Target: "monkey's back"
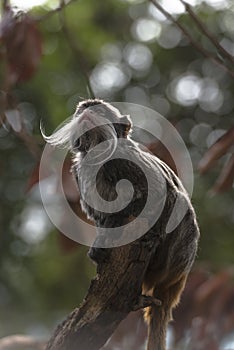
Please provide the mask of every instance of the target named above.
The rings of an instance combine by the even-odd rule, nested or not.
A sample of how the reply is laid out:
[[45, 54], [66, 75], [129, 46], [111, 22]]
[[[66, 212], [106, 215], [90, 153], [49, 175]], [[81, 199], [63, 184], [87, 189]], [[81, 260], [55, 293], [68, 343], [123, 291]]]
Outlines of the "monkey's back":
[[[91, 169], [79, 167], [77, 172], [81, 196], [82, 206], [87, 215], [94, 220], [97, 227], [107, 227], [106, 234], [108, 236], [108, 227], [124, 225], [130, 218], [140, 216], [146, 204], [148, 196], [151, 195], [150, 205], [145, 213], [146, 220], [155, 215], [155, 221], [149, 223], [149, 231], [137, 239], [155, 242], [154, 249], [150, 251], [151, 257], [144, 276], [142, 288], [142, 293], [160, 299], [162, 303], [161, 307], [153, 305], [145, 309], [145, 318], [149, 325], [149, 333], [147, 349], [165, 350], [166, 328], [171, 318], [172, 310], [178, 303], [186, 282], [187, 277], [195, 258], [199, 236], [199, 232], [194, 211], [186, 191], [178, 178], [169, 167], [155, 156], [142, 151], [134, 142], [130, 140], [120, 147], [116, 159], [109, 160], [101, 167], [95, 180], [98, 192], [105, 200], [114, 201], [117, 195], [116, 184], [122, 179], [128, 179], [134, 188], [132, 201], [122, 210], [116, 213], [107, 213], [96, 210], [86, 203], [82, 194], [94, 179], [90, 180], [94, 174]], [[92, 247], [89, 252], [89, 256], [96, 262], [100, 261], [103, 252], [109, 250]], [[125, 192], [123, 188], [123, 197]]]
[[[144, 152], [144, 157], [160, 171], [166, 181], [167, 191], [167, 195], [164, 207], [159, 219], [151, 229], [156, 238], [157, 242], [154, 253], [151, 258], [145, 277], [144, 286], [145, 291], [149, 291], [153, 288], [156, 292], [156, 296], [159, 289], [162, 292], [171, 286], [177, 284], [177, 281], [183, 280], [185, 282], [188, 274], [191, 268], [195, 258], [200, 234], [194, 210], [187, 193], [181, 182], [175, 173], [162, 161], [153, 155]], [[179, 301], [176, 299], [175, 304]]]
[[[144, 214], [146, 219], [153, 216], [153, 220], [149, 220], [150, 231], [152, 235], [155, 235], [155, 252], [152, 257], [146, 274], [145, 283], [145, 288], [148, 290], [152, 288], [155, 282], [167, 284], [175, 276], [181, 273], [188, 273], [192, 265], [196, 254], [199, 231], [196, 220], [194, 211], [187, 193], [178, 177], [175, 174], [167, 165], [155, 156], [147, 152], [141, 150], [135, 143], [128, 139], [128, 141], [118, 145], [118, 151], [111, 160], [107, 160], [100, 168], [95, 178], [96, 171], [89, 166], [78, 168], [78, 179], [81, 196], [81, 201], [83, 209], [89, 217], [95, 221], [97, 226], [105, 225], [105, 217], [116, 217], [116, 221], [121, 227], [120, 217], [122, 221], [126, 220], [130, 217], [137, 217], [142, 214], [142, 210], [145, 208], [149, 194], [151, 195], [150, 204]], [[117, 195], [122, 195], [124, 201], [128, 188], [122, 188], [122, 192], [117, 193], [116, 186], [121, 179], [128, 180], [132, 185], [134, 189], [132, 200], [124, 209], [115, 213], [105, 213], [90, 206], [85, 200], [84, 193], [91, 186], [89, 203], [93, 201], [94, 196], [92, 191], [97, 191], [101, 197], [110, 202], [116, 199]], [[96, 189], [91, 184], [96, 183]]]

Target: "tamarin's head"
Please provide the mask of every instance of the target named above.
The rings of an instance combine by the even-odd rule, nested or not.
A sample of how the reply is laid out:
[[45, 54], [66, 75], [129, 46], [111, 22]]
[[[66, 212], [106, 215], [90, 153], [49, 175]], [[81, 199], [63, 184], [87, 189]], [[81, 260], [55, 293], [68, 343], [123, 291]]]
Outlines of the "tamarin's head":
[[132, 125], [130, 117], [126, 115], [122, 115], [117, 108], [108, 103], [98, 99], [88, 99], [79, 103], [73, 116], [70, 122], [65, 125], [50, 136], [44, 136], [45, 140], [52, 145], [57, 146], [68, 146], [73, 152], [86, 152], [91, 148], [104, 141], [113, 138], [127, 138], [131, 129]]

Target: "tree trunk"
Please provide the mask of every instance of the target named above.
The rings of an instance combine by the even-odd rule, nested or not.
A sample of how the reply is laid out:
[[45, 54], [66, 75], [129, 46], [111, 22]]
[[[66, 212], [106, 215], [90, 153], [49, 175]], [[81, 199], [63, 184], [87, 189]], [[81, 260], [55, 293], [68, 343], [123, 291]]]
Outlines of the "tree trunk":
[[[144, 307], [157, 303], [157, 299], [152, 301], [151, 298], [141, 297], [141, 291], [144, 275], [150, 260], [151, 254], [156, 245], [155, 238], [155, 234], [149, 232], [139, 239], [127, 245], [111, 249], [108, 263], [98, 264], [97, 275], [92, 281], [87, 294], [81, 306], [73, 311], [61, 325], [59, 325], [51, 339], [47, 345], [47, 350], [95, 350], [99, 349], [105, 344], [121, 321], [127, 316], [129, 312]], [[132, 225], [133, 232], [137, 228]]]

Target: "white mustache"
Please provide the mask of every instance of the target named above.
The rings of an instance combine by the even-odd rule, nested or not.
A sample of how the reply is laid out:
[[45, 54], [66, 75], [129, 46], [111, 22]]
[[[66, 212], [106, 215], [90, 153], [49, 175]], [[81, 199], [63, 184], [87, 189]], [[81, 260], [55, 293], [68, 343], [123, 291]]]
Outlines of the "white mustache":
[[72, 132], [74, 132], [74, 129], [77, 128], [78, 120], [73, 117], [70, 121], [65, 121], [63, 126], [58, 129], [53, 133], [50, 136], [46, 136], [43, 129], [41, 125], [40, 126], [40, 130], [43, 137], [46, 142], [55, 147], [58, 147], [70, 149], [72, 148], [71, 140]]
[[[51, 145], [55, 147], [64, 148], [72, 150], [75, 141], [85, 133], [94, 128], [99, 127], [98, 133], [100, 133], [104, 140], [108, 140], [108, 147], [103, 150], [99, 147], [97, 147], [97, 151], [95, 155], [95, 149], [91, 151], [92, 157], [90, 153], [89, 160], [89, 165], [97, 165], [103, 163], [108, 160], [112, 156], [115, 151], [117, 147], [117, 136], [116, 131], [112, 123], [108, 120], [102, 117], [101, 117], [99, 122], [95, 125], [90, 126], [86, 127], [85, 123], [79, 124], [79, 119], [76, 117], [71, 117], [73, 118], [65, 122], [62, 126], [49, 136], [46, 136], [44, 130], [40, 124], [41, 133], [45, 141]], [[94, 147], [97, 145], [97, 138], [94, 138], [93, 141], [91, 139], [91, 146]]]

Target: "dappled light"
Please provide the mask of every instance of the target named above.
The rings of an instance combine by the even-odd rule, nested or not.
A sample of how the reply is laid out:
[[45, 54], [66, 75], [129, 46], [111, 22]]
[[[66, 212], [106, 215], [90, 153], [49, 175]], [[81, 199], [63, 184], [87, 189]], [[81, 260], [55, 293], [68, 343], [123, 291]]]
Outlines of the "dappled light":
[[45, 213], [43, 209], [39, 206], [28, 206], [22, 213], [20, 219], [20, 224], [17, 230], [16, 234], [20, 236], [23, 240], [26, 243], [30, 245], [31, 244], [36, 244], [43, 240], [44, 239], [51, 228], [51, 226], [49, 223], [48, 218]]
[[11, 2], [13, 6], [16, 6], [23, 10], [28, 10], [34, 7], [35, 6], [41, 6], [47, 3], [49, 1], [47, 0], [12, 0], [12, 2]]
[[206, 145], [206, 140], [212, 129], [210, 125], [203, 123], [199, 124], [198, 124], [193, 127], [190, 132], [190, 139], [193, 144], [199, 147], [205, 147]]
[[155, 39], [159, 37], [161, 32], [161, 25], [153, 20], [145, 18], [140, 18], [134, 22], [132, 29], [133, 36], [138, 40], [144, 42], [150, 42], [155, 41]]
[[172, 26], [166, 26], [166, 27], [162, 29], [162, 32], [158, 39], [158, 42], [160, 46], [166, 49], [171, 49], [177, 46], [180, 42], [182, 37], [181, 33], [176, 27]]
[[124, 49], [124, 57], [127, 62], [132, 69], [139, 71], [147, 71], [150, 67], [152, 63], [153, 57], [151, 52], [149, 48], [146, 46], [142, 44], [134, 43], [129, 43]]
[[202, 83], [200, 78], [194, 75], [185, 74], [187, 75], [180, 77], [179, 77], [173, 80], [170, 84], [168, 88], [168, 93], [170, 98], [174, 99], [181, 104], [185, 106], [188, 106], [196, 104], [201, 92], [201, 86]]
[[[170, 125], [182, 140], [191, 160], [193, 186], [192, 203], [198, 218], [201, 235], [196, 261], [168, 332], [168, 350], [234, 350], [233, 270], [234, 262], [234, 211], [233, 200], [234, 178], [234, 129], [233, 125], [234, 103], [234, 9], [233, 0], [110, 0], [101, 2], [89, 0], [6, 0], [1, 3], [0, 40], [0, 216], [0, 267], [0, 350], [1, 338], [16, 334], [26, 335], [18, 341], [27, 342], [39, 340], [34, 350], [42, 350], [57, 324], [64, 320], [70, 312], [79, 306], [87, 293], [91, 280], [95, 275], [96, 267], [87, 256], [88, 247], [74, 240], [62, 227], [73, 227], [80, 237], [94, 239], [96, 232], [93, 221], [86, 216], [80, 203], [81, 194], [72, 171], [75, 147], [81, 147], [74, 129], [78, 126], [74, 121], [69, 150], [50, 146], [41, 169], [40, 165], [46, 138], [65, 121], [78, 120], [77, 104], [85, 99], [99, 98], [111, 102], [123, 102], [121, 113], [131, 117], [133, 124], [132, 137], [145, 152], [155, 154], [176, 173], [186, 177], [188, 169], [177, 165], [174, 158], [184, 161], [181, 144], [175, 141], [172, 130], [160, 122], [160, 118]], [[143, 320], [142, 309], [129, 314], [101, 349], [106, 350], [145, 350], [147, 336], [147, 327]], [[80, 222], [71, 220], [59, 205], [61, 197], [65, 199], [67, 207]], [[67, 153], [58, 175], [59, 151]], [[54, 226], [47, 214], [51, 211], [58, 226]], [[126, 123], [123, 134], [126, 138], [130, 122]], [[114, 127], [110, 134], [115, 139], [117, 131]], [[148, 110], [155, 111], [155, 116], [148, 115]], [[14, 344], [17, 338], [5, 340]], [[129, 110], [125, 111], [126, 104], [130, 104]], [[116, 175], [110, 172], [110, 179]]]
[[202, 80], [201, 89], [200, 93], [199, 94], [199, 104], [202, 109], [208, 112], [215, 112], [219, 110], [223, 103], [223, 95], [216, 81], [215, 80], [206, 78]]
[[97, 66], [96, 66], [91, 75], [90, 80], [91, 78], [91, 83], [94, 90], [97, 95], [102, 94], [106, 94], [110, 89], [112, 90], [116, 90], [120, 89], [126, 85], [129, 79], [128, 74], [129, 73], [125, 70], [121, 69], [122, 67], [116, 64], [106, 63], [102, 63]]

